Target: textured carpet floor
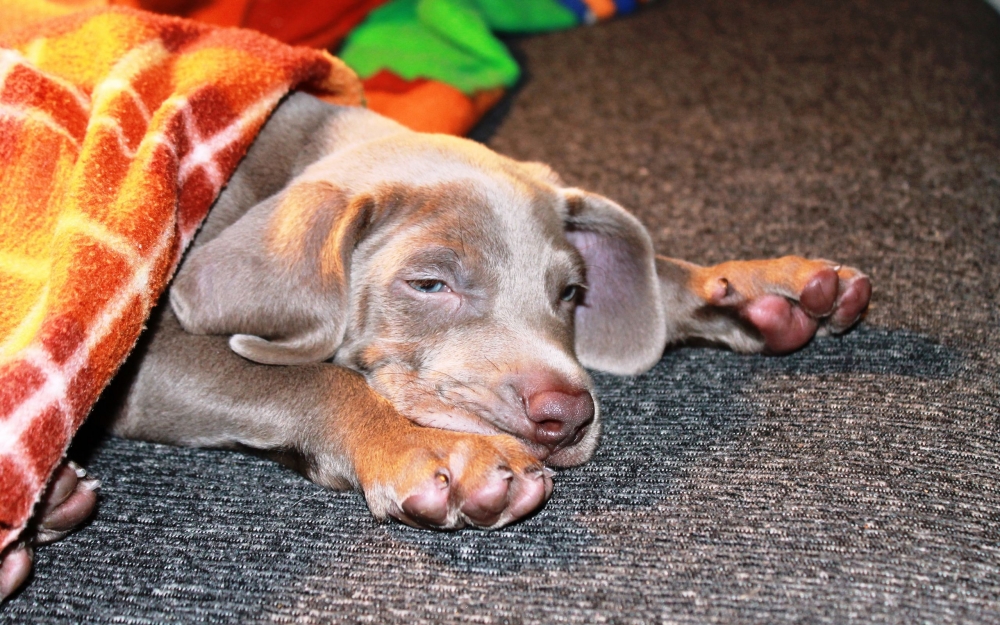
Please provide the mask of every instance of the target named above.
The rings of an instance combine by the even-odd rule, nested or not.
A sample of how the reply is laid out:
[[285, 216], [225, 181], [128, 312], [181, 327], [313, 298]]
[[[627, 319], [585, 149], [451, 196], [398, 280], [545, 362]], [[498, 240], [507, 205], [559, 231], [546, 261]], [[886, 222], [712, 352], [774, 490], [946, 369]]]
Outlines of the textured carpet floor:
[[504, 154], [551, 163], [568, 181], [619, 199], [648, 224], [661, 252], [699, 262], [793, 253], [839, 259], [869, 271], [876, 287], [866, 325], [842, 339], [820, 339], [788, 358], [747, 357], [713, 349], [677, 348], [644, 377], [598, 377], [607, 430], [594, 462], [559, 474], [552, 502], [534, 518], [504, 531], [436, 534], [373, 522], [358, 494], [327, 492], [270, 462], [234, 453], [179, 449], [113, 439], [81, 442], [75, 451], [104, 483], [100, 510], [92, 524], [68, 539], [39, 551], [34, 582], [0, 611], [0, 622], [738, 623], [742, 622], [983, 623], [1000, 621], [1000, 91], [1000, 17], [982, 0], [660, 1], [637, 15], [594, 27], [516, 41], [530, 74], [489, 143]]

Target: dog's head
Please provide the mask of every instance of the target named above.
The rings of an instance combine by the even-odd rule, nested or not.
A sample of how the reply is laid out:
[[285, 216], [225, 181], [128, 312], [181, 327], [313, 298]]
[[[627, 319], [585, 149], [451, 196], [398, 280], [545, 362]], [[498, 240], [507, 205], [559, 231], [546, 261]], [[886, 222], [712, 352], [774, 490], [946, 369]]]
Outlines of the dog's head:
[[546, 166], [506, 159], [473, 142], [452, 137], [399, 133], [336, 151], [311, 166], [280, 193], [259, 204], [213, 240], [193, 250], [172, 286], [171, 304], [187, 331], [231, 335], [230, 348], [248, 359], [266, 364], [293, 364], [329, 360], [358, 371], [402, 413], [421, 425], [481, 433], [509, 433], [523, 440], [539, 458], [559, 467], [582, 463], [594, 453], [599, 433], [599, 415], [585, 367], [628, 374], [650, 367], [662, 354], [665, 329], [649, 235], [636, 219], [608, 199], [564, 186]]

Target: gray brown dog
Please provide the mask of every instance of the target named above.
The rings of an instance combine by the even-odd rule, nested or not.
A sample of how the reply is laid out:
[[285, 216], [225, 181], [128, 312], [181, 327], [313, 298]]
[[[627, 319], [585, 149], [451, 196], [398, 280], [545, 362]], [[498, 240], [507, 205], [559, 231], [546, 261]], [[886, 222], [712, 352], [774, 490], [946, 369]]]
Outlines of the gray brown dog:
[[586, 368], [621, 374], [635, 374], [654, 366], [668, 345], [696, 338], [744, 352], [788, 352], [803, 346], [815, 333], [846, 332], [866, 310], [871, 292], [870, 280], [857, 270], [827, 261], [790, 257], [703, 267], [655, 255], [649, 235], [637, 220], [611, 200], [564, 185], [546, 165], [513, 161], [463, 138], [415, 133], [366, 110], [335, 107], [298, 93], [279, 106], [220, 197], [181, 266], [169, 294], [130, 364], [135, 368], [123, 409], [110, 426], [121, 436], [185, 445], [256, 449], [285, 459], [322, 486], [363, 490], [373, 514], [428, 528], [499, 527], [532, 513], [552, 494], [552, 468], [577, 465], [590, 459], [598, 442], [600, 417]]
[[799, 347], [817, 331], [843, 332], [856, 322], [868, 303], [871, 283], [857, 271], [828, 262], [794, 258], [732, 263], [706, 268], [655, 256], [648, 233], [634, 217], [608, 199], [566, 186], [544, 165], [512, 161], [466, 139], [415, 133], [366, 110], [333, 107], [299, 93], [278, 108], [221, 196], [171, 285], [169, 310], [159, 320], [113, 431], [123, 436], [185, 445], [253, 448], [292, 457], [309, 478], [327, 487], [362, 489], [374, 514], [429, 528], [499, 527], [535, 511], [553, 490], [549, 466], [574, 466], [591, 458], [599, 439], [599, 412], [585, 367], [630, 375], [654, 366], [668, 344], [695, 337], [725, 344], [739, 351], [786, 351]]

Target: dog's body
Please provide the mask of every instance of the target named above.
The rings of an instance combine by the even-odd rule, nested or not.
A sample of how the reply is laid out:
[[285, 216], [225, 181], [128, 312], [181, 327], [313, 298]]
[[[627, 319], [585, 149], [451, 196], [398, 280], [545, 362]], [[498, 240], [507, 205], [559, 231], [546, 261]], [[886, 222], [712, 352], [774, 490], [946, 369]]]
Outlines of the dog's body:
[[[535, 511], [552, 493], [552, 466], [574, 466], [591, 458], [599, 438], [599, 413], [585, 367], [623, 374], [637, 373], [654, 365], [669, 344], [696, 338], [746, 352], [787, 352], [799, 348], [818, 332], [844, 332], [862, 316], [871, 295], [870, 281], [856, 270], [824, 261], [790, 257], [703, 267], [654, 255], [650, 237], [636, 219], [608, 199], [564, 186], [545, 165], [513, 162], [463, 138], [417, 134], [365, 110], [334, 107], [297, 93], [278, 107], [219, 198], [171, 285], [169, 301], [155, 310], [148, 330], [116, 382], [126, 389], [120, 412], [104, 416], [119, 435], [176, 444], [256, 449], [290, 463], [321, 485], [362, 489], [373, 513], [425, 528], [499, 527]], [[96, 506], [96, 481], [70, 462], [59, 468], [39, 508], [33, 545], [56, 540], [84, 521]], [[31, 543], [19, 543], [0, 554], [0, 600], [14, 591], [30, 574]]]
[[854, 324], [867, 306], [871, 284], [857, 270], [798, 258], [727, 263], [707, 268], [654, 256], [650, 238], [638, 221], [608, 199], [565, 187], [546, 166], [512, 161], [462, 138], [416, 134], [365, 110], [338, 108], [297, 93], [280, 105], [219, 199], [174, 279], [169, 301], [152, 320], [148, 338], [132, 358], [135, 371], [123, 409], [110, 426], [119, 435], [185, 445], [253, 448], [291, 459], [309, 478], [328, 487], [362, 489], [374, 514], [425, 527], [500, 526], [529, 514], [546, 500], [552, 489], [550, 466], [579, 465], [592, 455], [599, 437], [599, 413], [585, 367], [630, 375], [653, 366], [668, 344], [697, 337], [742, 351], [791, 351], [820, 331], [842, 332]]

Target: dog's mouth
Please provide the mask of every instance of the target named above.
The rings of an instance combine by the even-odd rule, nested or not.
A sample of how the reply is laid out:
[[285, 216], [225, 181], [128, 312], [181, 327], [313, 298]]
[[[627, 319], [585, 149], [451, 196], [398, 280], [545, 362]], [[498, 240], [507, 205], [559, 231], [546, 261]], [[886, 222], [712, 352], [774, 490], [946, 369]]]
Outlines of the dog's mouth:
[[369, 373], [369, 383], [393, 404], [399, 412], [418, 425], [453, 431], [484, 435], [510, 435], [521, 441], [529, 453], [548, 465], [559, 467], [576, 466], [586, 461], [593, 455], [599, 434], [597, 414], [574, 430], [571, 434], [551, 441], [538, 441], [538, 424], [531, 421], [525, 413], [523, 405], [507, 399], [483, 386], [464, 383], [453, 385], [431, 378], [425, 378], [410, 370], [405, 376], [398, 370], [389, 371], [383, 370]]

